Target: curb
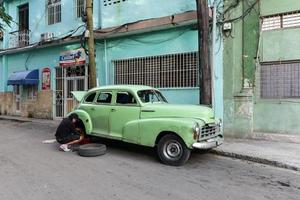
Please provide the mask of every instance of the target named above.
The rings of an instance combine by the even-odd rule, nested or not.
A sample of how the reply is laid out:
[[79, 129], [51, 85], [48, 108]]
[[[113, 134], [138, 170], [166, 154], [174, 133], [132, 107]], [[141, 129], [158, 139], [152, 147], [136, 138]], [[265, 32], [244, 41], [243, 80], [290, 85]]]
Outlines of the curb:
[[32, 120], [24, 119], [15, 118], [3, 117], [0, 116], [0, 120], [5, 120], [19, 122], [32, 122]]
[[18, 122], [22, 123], [29, 122], [34, 123], [32, 124], [37, 124], [46, 125], [50, 127], [57, 127], [58, 125], [58, 121], [57, 123], [52, 120], [46, 121], [39, 121], [34, 119], [24, 118], [12, 117], [0, 116], [0, 120], [4, 120]]
[[237, 159], [249, 161], [258, 163], [272, 166], [280, 168], [282, 168], [297, 171], [299, 172], [300, 171], [300, 167], [293, 166], [288, 164], [272, 160], [264, 159], [266, 158], [261, 158], [253, 156], [246, 155], [234, 153], [232, 152], [227, 152], [220, 150], [219, 150], [214, 149], [210, 151], [210, 153], [221, 156], [235, 158]]

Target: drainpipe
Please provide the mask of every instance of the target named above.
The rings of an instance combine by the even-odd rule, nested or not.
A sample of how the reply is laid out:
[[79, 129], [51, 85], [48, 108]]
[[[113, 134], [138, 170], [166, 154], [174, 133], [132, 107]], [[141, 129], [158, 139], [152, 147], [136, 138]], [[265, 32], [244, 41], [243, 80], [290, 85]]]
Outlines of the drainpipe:
[[107, 42], [105, 38], [104, 41], [104, 54], [105, 60], [104, 58], [105, 66], [105, 79], [106, 85], [110, 84], [108, 82], [108, 69], [107, 62], [108, 64], [107, 59]]
[[212, 99], [212, 107], [214, 111], [214, 115], [215, 113], [215, 80], [217, 77], [215, 75], [215, 65], [216, 55], [215, 51], [216, 39], [216, 20], [217, 22], [216, 15], [216, 9], [217, 5], [216, 0], [215, 0], [213, 4], [213, 14], [212, 37], [212, 41], [211, 54], [212, 52], [211, 59], [211, 81], [212, 95], [211, 93]]
[[[242, 18], [242, 32], [241, 30], [242, 34], [241, 33], [242, 37], [242, 57], [241, 55], [242, 63], [242, 82], [241, 87], [242, 85], [241, 93], [244, 90], [245, 86], [245, 57], [244, 59], [245, 51], [245, 46], [244, 41], [245, 43], [244, 38], [245, 40], [244, 36], [245, 38], [244, 29], [245, 29], [244, 18]], [[244, 3], [245, 2], [240, 2], [242, 3], [242, 13], [244, 13], [244, 8], [245, 10]]]

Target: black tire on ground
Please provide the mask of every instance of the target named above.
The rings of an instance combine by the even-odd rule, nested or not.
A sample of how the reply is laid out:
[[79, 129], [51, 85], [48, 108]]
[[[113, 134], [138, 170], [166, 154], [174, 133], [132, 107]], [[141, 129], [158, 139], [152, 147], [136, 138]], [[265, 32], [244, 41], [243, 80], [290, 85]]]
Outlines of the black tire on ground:
[[74, 144], [69, 147], [74, 153], [74, 151], [78, 151], [80, 146], [79, 144]]
[[107, 149], [106, 147], [107, 146], [103, 144], [91, 143], [92, 144], [87, 144], [79, 146], [78, 151], [78, 155], [85, 157], [92, 157], [99, 156], [105, 154]]
[[179, 166], [184, 165], [187, 160], [189, 159], [191, 150], [187, 148], [187, 147], [183, 141], [179, 136], [172, 134], [167, 134], [160, 139], [158, 143], [157, 150], [158, 155], [162, 163], [173, 166]]

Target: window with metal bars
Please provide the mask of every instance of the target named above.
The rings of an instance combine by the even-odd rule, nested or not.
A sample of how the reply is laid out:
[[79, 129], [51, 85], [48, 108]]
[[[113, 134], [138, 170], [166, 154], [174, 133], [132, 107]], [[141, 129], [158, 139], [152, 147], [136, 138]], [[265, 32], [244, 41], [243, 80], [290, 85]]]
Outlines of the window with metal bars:
[[75, 18], [79, 18], [81, 17], [83, 12], [84, 12], [85, 2], [85, 0], [74, 0], [74, 12]]
[[114, 80], [115, 84], [126, 84], [143, 85], [147, 85], [158, 88], [175, 88], [194, 87], [198, 87], [198, 77], [199, 73], [198, 62], [198, 57], [196, 52], [192, 52], [188, 53], [174, 54], [155, 56], [135, 58], [122, 60], [117, 60], [113, 61], [114, 67]]
[[27, 92], [27, 100], [35, 100], [37, 99], [37, 95], [38, 91], [37, 85], [28, 85], [30, 86], [26, 86]]
[[127, 0], [103, 0], [103, 4], [106, 8], [106, 6], [111, 6], [122, 3], [122, 2], [129, 1]]
[[261, 98], [268, 99], [273, 99], [296, 98], [300, 98], [300, 63], [288, 63], [286, 64], [265, 64], [261, 66], [260, 75], [260, 88]]
[[265, 31], [279, 29], [283, 28], [300, 27], [300, 11], [294, 11], [294, 12], [278, 14], [278, 15], [267, 16], [262, 18], [262, 30]]
[[49, 25], [61, 22], [61, 0], [46, 0], [47, 16], [48, 25]]

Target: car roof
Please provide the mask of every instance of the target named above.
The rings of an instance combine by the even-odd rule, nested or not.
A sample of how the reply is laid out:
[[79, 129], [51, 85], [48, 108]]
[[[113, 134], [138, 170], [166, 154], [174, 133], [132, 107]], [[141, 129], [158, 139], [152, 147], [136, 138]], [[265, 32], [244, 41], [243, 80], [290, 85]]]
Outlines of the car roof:
[[129, 90], [135, 92], [139, 91], [140, 90], [150, 90], [148, 89], [152, 90], [156, 88], [154, 88], [149, 86], [141, 85], [108, 85], [106, 86], [102, 86], [93, 88], [88, 91], [90, 92], [100, 90]]

